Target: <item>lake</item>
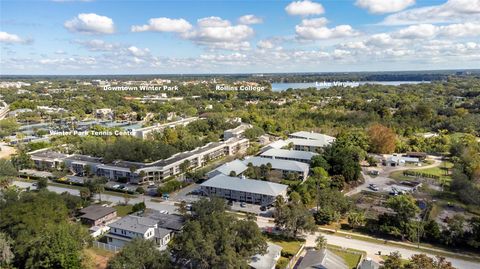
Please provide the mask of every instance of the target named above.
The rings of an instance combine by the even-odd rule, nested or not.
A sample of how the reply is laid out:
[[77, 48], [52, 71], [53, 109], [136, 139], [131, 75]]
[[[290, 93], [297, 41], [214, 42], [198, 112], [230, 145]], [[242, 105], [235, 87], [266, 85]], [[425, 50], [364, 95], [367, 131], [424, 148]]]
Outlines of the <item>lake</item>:
[[298, 83], [272, 83], [272, 91], [282, 91], [286, 90], [290, 88], [295, 89], [304, 89], [313, 87], [319, 89], [325, 89], [336, 86], [351, 87], [356, 87], [361, 85], [370, 84], [388, 85], [393, 86], [397, 86], [403, 84], [413, 84], [426, 83], [430, 83], [430, 81], [361, 81], [355, 82], [349, 81], [345, 82], [339, 81], [333, 82], [320, 82]]

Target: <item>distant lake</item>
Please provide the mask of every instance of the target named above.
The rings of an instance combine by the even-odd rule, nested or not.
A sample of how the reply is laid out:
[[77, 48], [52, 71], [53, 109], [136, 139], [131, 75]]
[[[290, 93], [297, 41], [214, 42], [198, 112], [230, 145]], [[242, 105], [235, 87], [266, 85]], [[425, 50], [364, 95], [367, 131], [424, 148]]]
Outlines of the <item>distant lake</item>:
[[426, 83], [430, 83], [430, 81], [354, 81], [356, 82], [348, 81], [337, 81], [335, 82], [320, 82], [298, 83], [272, 83], [272, 91], [282, 91], [286, 90], [290, 88], [295, 89], [304, 89], [313, 87], [319, 89], [325, 89], [336, 86], [343, 86], [338, 84], [346, 83], [346, 87], [354, 87], [367, 84], [375, 84], [384, 85], [397, 86], [403, 84], [413, 84]]

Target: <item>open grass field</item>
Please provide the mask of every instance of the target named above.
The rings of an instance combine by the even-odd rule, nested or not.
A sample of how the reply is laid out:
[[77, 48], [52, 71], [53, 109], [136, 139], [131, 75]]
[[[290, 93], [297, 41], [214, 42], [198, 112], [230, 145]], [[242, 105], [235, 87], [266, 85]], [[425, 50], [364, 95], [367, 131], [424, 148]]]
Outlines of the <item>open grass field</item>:
[[362, 255], [360, 254], [351, 253], [354, 251], [357, 252], [362, 252], [358, 250], [352, 250], [352, 252], [344, 250], [343, 250], [339, 247], [331, 245], [330, 246], [329, 244], [328, 249], [338, 256], [344, 259], [345, 263], [347, 264], [348, 268], [356, 268], [362, 257]]
[[[424, 173], [433, 175], [441, 177], [440, 178], [440, 180], [447, 183], [451, 181], [451, 176], [447, 174], [446, 173], [447, 169], [451, 169], [453, 167], [453, 163], [446, 161], [447, 162], [442, 162], [439, 166], [435, 167], [428, 168], [422, 169], [416, 169], [413, 171], [420, 173]], [[407, 176], [403, 175], [404, 171], [395, 171], [391, 173], [390, 172], [389, 178], [400, 181], [407, 180], [415, 180], [415, 177], [411, 176]]]
[[113, 207], [117, 210], [117, 216], [118, 216], [122, 217], [127, 215], [133, 212], [132, 211], [133, 206], [131, 205], [118, 205]]

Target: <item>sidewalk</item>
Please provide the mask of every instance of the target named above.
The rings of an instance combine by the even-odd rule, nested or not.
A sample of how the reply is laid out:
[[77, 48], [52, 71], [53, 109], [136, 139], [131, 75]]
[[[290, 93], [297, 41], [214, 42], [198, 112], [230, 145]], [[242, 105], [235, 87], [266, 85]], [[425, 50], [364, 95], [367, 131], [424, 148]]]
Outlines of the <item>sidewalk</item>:
[[430, 251], [442, 253], [450, 255], [454, 255], [471, 259], [479, 259], [478, 254], [477, 256], [466, 254], [449, 251], [438, 248], [428, 247], [420, 245], [420, 247], [416, 244], [403, 242], [399, 241], [389, 240], [383, 240], [378, 238], [367, 235], [356, 233], [325, 228], [320, 227], [319, 230], [322, 231], [330, 232], [336, 235], [345, 235], [348, 239], [348, 236], [353, 236], [360, 240], [362, 240], [357, 238], [363, 238], [377, 241], [381, 241], [379, 242], [384, 241], [384, 244], [390, 244], [403, 246], [414, 249]]

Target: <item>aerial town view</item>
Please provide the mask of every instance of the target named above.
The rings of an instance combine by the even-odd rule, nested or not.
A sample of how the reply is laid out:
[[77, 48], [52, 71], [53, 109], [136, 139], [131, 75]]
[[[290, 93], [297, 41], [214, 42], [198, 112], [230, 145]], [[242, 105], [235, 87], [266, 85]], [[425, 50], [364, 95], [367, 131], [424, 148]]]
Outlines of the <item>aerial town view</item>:
[[0, 269], [10, 269], [358, 269], [480, 269], [480, 0], [195, 0], [121, 0], [0, 0]]

